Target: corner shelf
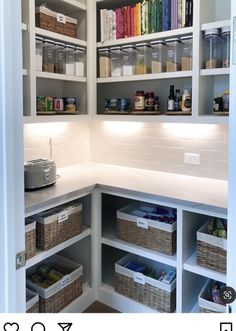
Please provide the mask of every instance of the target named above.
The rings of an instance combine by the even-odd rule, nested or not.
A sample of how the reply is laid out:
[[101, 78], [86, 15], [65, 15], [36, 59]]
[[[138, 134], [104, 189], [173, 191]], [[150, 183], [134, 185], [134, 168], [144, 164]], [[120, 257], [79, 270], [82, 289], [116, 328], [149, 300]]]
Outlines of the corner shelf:
[[35, 30], [35, 34], [44, 37], [51, 38], [51, 39], [60, 41], [71, 44], [84, 47], [87, 47], [87, 43], [86, 41], [75, 38], [69, 37], [62, 34], [57, 33], [49, 31], [44, 29], [38, 28], [36, 26]]
[[87, 82], [87, 78], [85, 77], [80, 77], [69, 75], [60, 74], [47, 72], [43, 72], [37, 71], [36, 74], [36, 78], [52, 79], [62, 81], [78, 82], [85, 83]]
[[180, 29], [172, 30], [161, 32], [150, 34], [133, 37], [125, 38], [123, 38], [115, 40], [100, 42], [97, 43], [97, 48], [106, 47], [110, 47], [120, 45], [130, 44], [144, 42], [156, 40], [163, 39], [180, 36], [193, 34], [193, 27], [187, 27], [189, 28], [184, 28]]
[[216, 68], [214, 69], [204, 69], [200, 70], [200, 75], [203, 76], [212, 76], [229, 75], [230, 73], [230, 68]]
[[195, 251], [190, 257], [184, 264], [184, 270], [200, 275], [210, 279], [216, 280], [225, 283], [227, 283], [227, 278], [225, 274], [211, 270], [207, 268], [202, 267], [197, 264], [197, 254]]
[[127, 82], [132, 82], [137, 81], [165, 79], [185, 78], [191, 78], [193, 73], [191, 72], [193, 71], [179, 71], [177, 72], [169, 72], [154, 74], [137, 75], [127, 76], [114, 77], [102, 78], [98, 78], [97, 81], [98, 84], [104, 83], [108, 83]]
[[201, 31], [204, 31], [209, 29], [220, 28], [227, 26], [230, 26], [231, 24], [231, 20], [223, 20], [221, 21], [217, 21], [209, 23], [203, 24], [201, 26]]

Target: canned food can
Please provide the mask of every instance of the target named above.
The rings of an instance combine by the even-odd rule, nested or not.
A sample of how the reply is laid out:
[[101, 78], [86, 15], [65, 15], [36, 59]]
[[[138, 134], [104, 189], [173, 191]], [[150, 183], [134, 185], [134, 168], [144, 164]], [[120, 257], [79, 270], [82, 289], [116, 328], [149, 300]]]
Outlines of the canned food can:
[[130, 106], [130, 99], [128, 99], [122, 98], [120, 102], [120, 110], [121, 112], [128, 111]]
[[46, 111], [46, 107], [45, 98], [46, 97], [41, 96], [37, 97], [36, 102], [37, 108], [37, 112], [44, 112]]
[[118, 100], [116, 99], [111, 99], [110, 102], [110, 110], [113, 111], [117, 111], [118, 109]]
[[48, 97], [45, 98], [45, 101], [46, 111], [49, 112], [53, 111], [53, 99], [54, 101], [53, 97], [48, 96]]
[[105, 111], [110, 111], [110, 107], [111, 101], [110, 99], [105, 99]]
[[64, 102], [63, 98], [57, 97], [59, 98], [54, 98], [54, 111], [64, 111]]
[[70, 112], [75, 112], [76, 110], [76, 105], [77, 99], [74, 97], [66, 97], [65, 99], [64, 97], [65, 111]]

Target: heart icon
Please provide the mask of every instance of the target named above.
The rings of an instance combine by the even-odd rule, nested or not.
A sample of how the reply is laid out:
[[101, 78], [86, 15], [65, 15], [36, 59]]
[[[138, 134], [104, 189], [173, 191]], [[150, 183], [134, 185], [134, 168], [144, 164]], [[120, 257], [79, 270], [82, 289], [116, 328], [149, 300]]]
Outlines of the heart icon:
[[19, 325], [16, 323], [6, 323], [4, 326], [4, 331], [18, 331], [19, 329]]

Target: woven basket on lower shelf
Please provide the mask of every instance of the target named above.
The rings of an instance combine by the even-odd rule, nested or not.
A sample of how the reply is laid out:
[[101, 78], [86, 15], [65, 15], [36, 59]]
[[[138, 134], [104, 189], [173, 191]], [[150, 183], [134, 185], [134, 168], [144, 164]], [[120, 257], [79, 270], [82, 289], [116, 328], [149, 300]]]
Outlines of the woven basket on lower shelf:
[[52, 209], [34, 216], [37, 223], [37, 248], [41, 250], [47, 250], [60, 244], [61, 243], [78, 235], [82, 232], [83, 227], [82, 220], [82, 204], [78, 203], [71, 203], [60, 207]]
[[[155, 310], [162, 312], [171, 313], [175, 311], [176, 307], [176, 279], [170, 284], [166, 284], [162, 282], [135, 272], [126, 268], [122, 265], [129, 261], [134, 261], [140, 263], [144, 263], [145, 265], [155, 269], [157, 274], [162, 270], [166, 270], [165, 269], [162, 264], [161, 270], [157, 262], [150, 262], [149, 260], [129, 254], [115, 264], [115, 291], [122, 295], [123, 295], [138, 302], [150, 307]], [[167, 270], [171, 269], [169, 266]]]
[[226, 313], [226, 306], [219, 304], [213, 302], [209, 292], [209, 287], [210, 289], [213, 282], [212, 280], [208, 280], [202, 289], [199, 295], [198, 300], [200, 311], [202, 313]]
[[39, 313], [39, 295], [28, 289], [26, 289], [26, 313]]
[[46, 289], [45, 289], [34, 283], [29, 278], [32, 274], [36, 272], [37, 266], [32, 268], [27, 276], [27, 287], [39, 294], [39, 309], [41, 313], [55, 313], [59, 312], [82, 294], [82, 279], [83, 269], [82, 265], [76, 263], [72, 261], [58, 255], [55, 255], [44, 261], [44, 263], [49, 265], [59, 271], [66, 275], [62, 279]]
[[204, 224], [197, 233], [197, 264], [203, 267], [207, 268], [226, 274], [227, 254], [227, 240], [225, 239], [216, 237], [208, 234], [207, 225], [208, 224]]
[[[139, 216], [131, 215], [132, 211], [139, 208], [139, 204], [133, 204], [128, 206], [117, 211], [117, 237], [122, 240], [140, 246], [165, 254], [170, 255], [174, 255], [176, 252], [176, 221], [172, 224], [168, 224], [158, 221], [149, 220], [142, 218], [147, 212], [140, 212]], [[141, 204], [143, 209], [147, 208], [151, 212], [156, 206], [149, 204]], [[170, 210], [170, 208], [163, 207], [165, 209]]]
[[27, 218], [25, 221], [25, 257], [27, 261], [29, 259], [36, 255], [36, 223], [33, 219]]
[[77, 20], [73, 18], [64, 15], [56, 12], [49, 9], [44, 6], [39, 6], [41, 7], [36, 8], [36, 15], [35, 19], [36, 27], [38, 27], [46, 30], [65, 35], [70, 37], [77, 38]]

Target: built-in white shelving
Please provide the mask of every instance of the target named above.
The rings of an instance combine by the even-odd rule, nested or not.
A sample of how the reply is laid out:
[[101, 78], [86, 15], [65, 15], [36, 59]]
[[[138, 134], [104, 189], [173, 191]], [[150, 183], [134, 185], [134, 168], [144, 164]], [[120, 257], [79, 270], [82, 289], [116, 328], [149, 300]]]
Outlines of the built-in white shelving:
[[230, 73], [230, 68], [216, 68], [214, 69], [203, 69], [200, 71], [200, 75], [203, 76], [212, 76], [229, 75]]
[[202, 24], [201, 29], [203, 31], [210, 29], [221, 28], [226, 26], [230, 26], [231, 25], [231, 21], [229, 20], [223, 20], [221, 21], [217, 21], [209, 23]]
[[86, 83], [87, 79], [86, 77], [80, 77], [69, 75], [60, 74], [47, 72], [43, 72], [37, 71], [36, 73], [36, 77], [39, 78], [50, 79], [63, 81], [78, 82], [82, 83]]

